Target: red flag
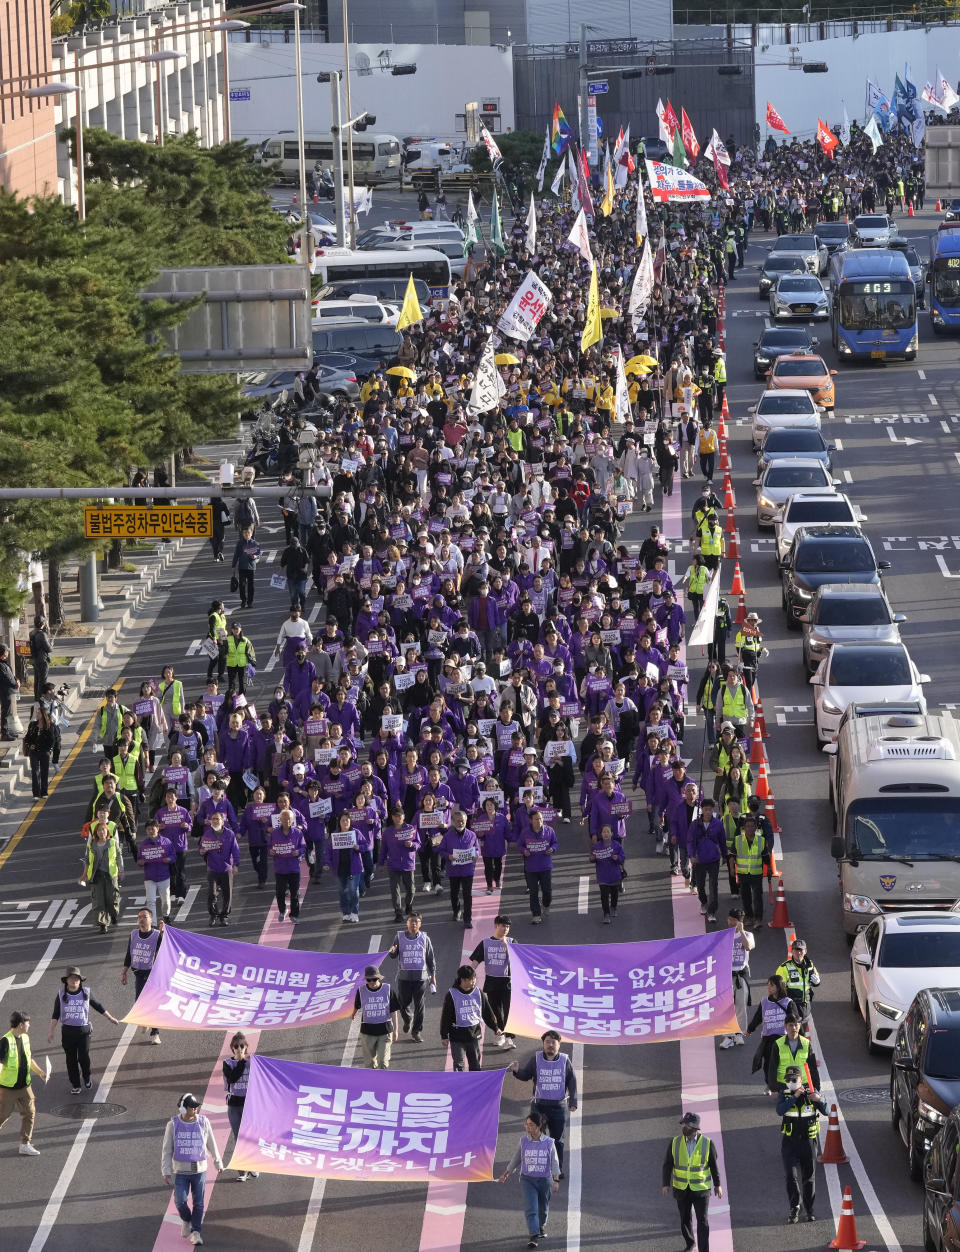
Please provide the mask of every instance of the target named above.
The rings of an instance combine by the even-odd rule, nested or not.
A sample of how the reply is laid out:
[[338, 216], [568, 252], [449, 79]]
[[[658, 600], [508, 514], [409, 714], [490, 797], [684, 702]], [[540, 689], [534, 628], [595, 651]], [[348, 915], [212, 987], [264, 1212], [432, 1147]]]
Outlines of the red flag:
[[791, 134], [780, 116], [770, 102], [767, 102], [766, 121], [767, 126], [786, 134]]
[[832, 158], [835, 149], [839, 142], [838, 138], [833, 135], [822, 119], [818, 118], [817, 135], [817, 140], [820, 145], [826, 154]]
[[721, 163], [715, 151], [713, 157], [714, 167], [719, 187], [724, 190], [729, 190], [729, 181], [726, 169], [722, 162]]
[[664, 111], [663, 118], [663, 124], [670, 136], [670, 143], [672, 144], [674, 136], [680, 128], [680, 123], [668, 98]]
[[697, 140], [690, 120], [682, 106], [681, 110], [682, 128], [682, 142], [692, 165], [696, 160], [700, 150], [700, 146]]
[[590, 179], [588, 159], [586, 151], [581, 148], [579, 153], [578, 174], [578, 193], [582, 207], [588, 217], [595, 217], [594, 207], [590, 191]]

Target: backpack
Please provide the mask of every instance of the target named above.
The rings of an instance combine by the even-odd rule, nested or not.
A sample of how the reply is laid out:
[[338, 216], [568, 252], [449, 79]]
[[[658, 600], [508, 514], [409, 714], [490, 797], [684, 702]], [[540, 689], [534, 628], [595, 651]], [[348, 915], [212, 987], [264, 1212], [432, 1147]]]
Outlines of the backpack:
[[254, 524], [254, 516], [252, 504], [250, 500], [246, 498], [241, 498], [237, 504], [235, 514], [235, 520], [238, 527], [241, 529]]

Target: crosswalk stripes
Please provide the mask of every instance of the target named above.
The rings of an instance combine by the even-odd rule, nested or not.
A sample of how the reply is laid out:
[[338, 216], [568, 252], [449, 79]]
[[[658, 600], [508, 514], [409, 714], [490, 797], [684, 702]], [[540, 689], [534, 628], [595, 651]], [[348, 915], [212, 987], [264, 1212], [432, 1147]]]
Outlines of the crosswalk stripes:
[[196, 639], [191, 642], [186, 651], [186, 657], [192, 657], [198, 653], [201, 645], [201, 639]]

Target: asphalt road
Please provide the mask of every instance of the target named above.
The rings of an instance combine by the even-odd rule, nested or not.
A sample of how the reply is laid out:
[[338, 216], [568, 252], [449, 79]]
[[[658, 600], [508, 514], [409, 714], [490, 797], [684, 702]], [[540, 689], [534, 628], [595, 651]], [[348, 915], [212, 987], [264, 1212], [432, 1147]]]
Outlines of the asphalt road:
[[[849, 1006], [849, 955], [840, 924], [823, 759], [814, 746], [811, 693], [800, 661], [799, 636], [785, 631], [770, 543], [755, 528], [746, 409], [760, 387], [752, 378], [751, 349], [765, 306], [756, 298], [756, 277], [770, 237], [752, 242], [746, 268], [729, 288], [727, 334], [731, 439], [744, 571], [750, 606], [761, 613], [771, 654], [760, 675], [790, 912], [824, 978], [814, 1010], [820, 1053], [845, 1120], [845, 1143], [853, 1164], [819, 1171], [818, 1224], [787, 1227], [777, 1119], [750, 1065], [753, 1046], [692, 1057], [673, 1044], [583, 1050], [581, 1111], [575, 1115], [568, 1175], [554, 1204], [547, 1247], [670, 1250], [681, 1247], [674, 1204], [660, 1195], [660, 1160], [686, 1102], [718, 1100], [728, 1199], [714, 1207], [721, 1225], [728, 1202], [733, 1235], [715, 1234], [713, 1249], [782, 1252], [825, 1246], [834, 1234], [841, 1187], [853, 1187], [859, 1232], [871, 1249], [920, 1247], [920, 1192], [907, 1178], [903, 1148], [891, 1130], [886, 1095], [890, 1063], [865, 1054], [862, 1025]], [[34, 1051], [50, 1055], [55, 1070], [48, 1088], [39, 1087], [35, 1161], [16, 1156], [14, 1126], [5, 1127], [0, 1146], [4, 1252], [73, 1252], [89, 1246], [148, 1249], [181, 1246], [177, 1225], [163, 1219], [169, 1195], [159, 1176], [162, 1129], [183, 1090], [215, 1091], [225, 1038], [212, 1032], [166, 1033], [159, 1049], [97, 1017], [92, 1047], [96, 1096], [106, 1115], [84, 1120], [96, 1100], [71, 1096], [58, 1045], [45, 1046], [46, 1027], [63, 966], [80, 963], [94, 992], [119, 1018], [132, 1000], [118, 978], [128, 930], [134, 923], [140, 875], [128, 874], [121, 931], [101, 938], [83, 914], [86, 894], [78, 887], [80, 810], [89, 792], [93, 757], [87, 744], [71, 757], [46, 805], [26, 829], [0, 825], [0, 929], [3, 935], [0, 1016], [21, 1007], [33, 1014]], [[876, 547], [894, 563], [886, 582], [894, 606], [910, 616], [903, 634], [919, 667], [935, 676], [930, 702], [960, 702], [960, 665], [944, 643], [960, 591], [946, 574], [960, 574], [960, 536], [949, 536], [960, 410], [955, 393], [955, 341], [931, 337], [923, 314], [918, 362], [839, 369], [836, 418], [827, 425], [843, 444], [836, 458]], [[473, 1183], [467, 1190], [462, 1239], [431, 1243], [424, 1233], [427, 1189], [267, 1177], [240, 1186], [229, 1171], [213, 1186], [204, 1238], [210, 1247], [265, 1250], [357, 1247], [497, 1249], [525, 1244], [517, 1186]], [[635, 818], [628, 845], [629, 886], [615, 930], [601, 929], [599, 903], [580, 827], [560, 827], [553, 913], [540, 931], [532, 933], [518, 866], [508, 865], [501, 906], [514, 916], [514, 936], [558, 943], [660, 938], [703, 926], [691, 898], [674, 892], [664, 859], [651, 856]], [[228, 566], [213, 567], [207, 549], [183, 552], [169, 572], [156, 620], [146, 619], [116, 663], [127, 693], [171, 662], [190, 691], [199, 690], [206, 661], [188, 651], [203, 634], [209, 597], [227, 594]], [[367, 951], [392, 932], [392, 912], [381, 880], [363, 905], [360, 926], [344, 931], [330, 881], [309, 888], [291, 946], [320, 951]], [[319, 1030], [262, 1035], [260, 1052], [291, 1059], [341, 1065], [357, 1059], [344, 1022]], [[443, 898], [418, 898], [439, 955], [441, 988], [451, 983], [464, 939]], [[256, 942], [275, 909], [243, 865], [229, 937]], [[284, 613], [284, 594], [268, 589], [269, 560], [244, 623], [264, 659]], [[403, 1037], [394, 1051], [394, 1067], [436, 1069], [443, 1065], [437, 1000], [429, 1006], [423, 1046]], [[527, 1087], [506, 1080], [497, 1164], [507, 1161], [523, 1116]], [[784, 931], [765, 930], [751, 964], [756, 997], [785, 953]], [[176, 919], [177, 924], [207, 929], [203, 893]], [[484, 1067], [498, 1067], [533, 1050], [521, 1041], [519, 1053], [486, 1052]], [[702, 726], [693, 724], [684, 753], [699, 759]], [[698, 485], [681, 485], [683, 529]], [[631, 521], [627, 537], [640, 539], [650, 519]], [[918, 237], [936, 224], [929, 212], [914, 224]], [[887, 428], [922, 441], [911, 445], [892, 442]], [[83, 728], [95, 708], [89, 700], [75, 724]], [[283, 529], [268, 517], [278, 552]]]

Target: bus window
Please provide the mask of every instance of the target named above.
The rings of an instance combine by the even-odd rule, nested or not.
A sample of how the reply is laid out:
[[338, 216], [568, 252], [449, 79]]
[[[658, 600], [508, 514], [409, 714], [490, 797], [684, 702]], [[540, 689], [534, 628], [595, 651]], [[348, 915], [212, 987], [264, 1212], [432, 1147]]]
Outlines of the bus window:
[[373, 161], [375, 157], [375, 146], [371, 143], [358, 143], [355, 141], [353, 145], [353, 153], [355, 161], [362, 161], [366, 162]]

